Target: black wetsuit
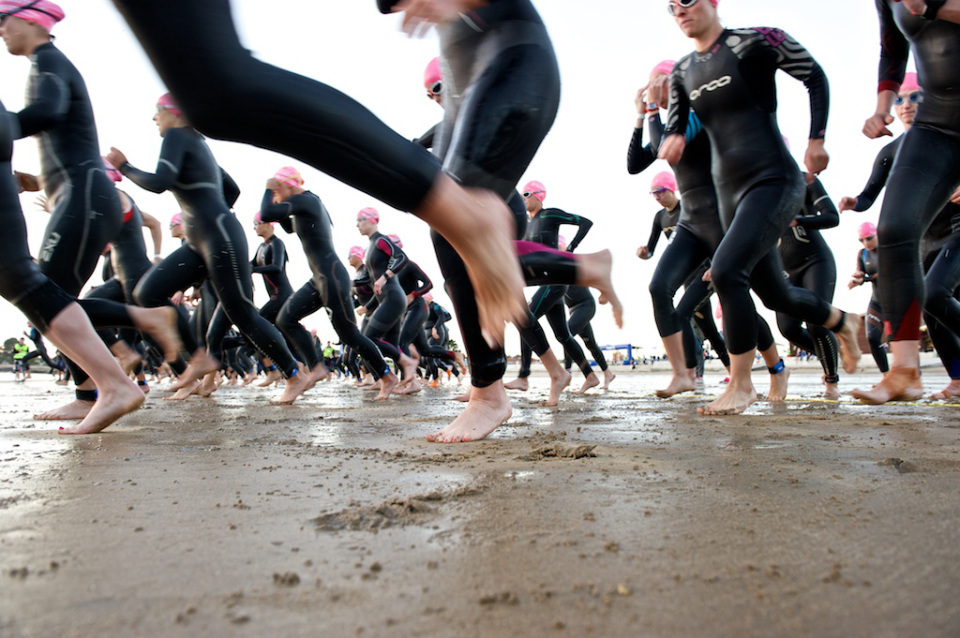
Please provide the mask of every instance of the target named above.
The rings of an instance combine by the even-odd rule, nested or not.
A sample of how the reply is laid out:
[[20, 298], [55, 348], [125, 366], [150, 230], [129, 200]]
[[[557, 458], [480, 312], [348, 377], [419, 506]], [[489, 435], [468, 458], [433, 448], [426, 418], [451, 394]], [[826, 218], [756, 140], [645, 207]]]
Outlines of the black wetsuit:
[[884, 327], [884, 322], [881, 303], [879, 299], [879, 288], [877, 284], [879, 275], [879, 261], [877, 253], [863, 248], [859, 251], [857, 258], [857, 271], [864, 273], [861, 285], [869, 282], [872, 286], [872, 293], [864, 319], [867, 338], [874, 359], [880, 371], [885, 374], [889, 370], [889, 366], [886, 352], [883, 347]]
[[428, 275], [414, 262], [410, 261], [398, 276], [401, 287], [408, 301], [406, 309], [401, 325], [398, 346], [406, 355], [410, 355], [409, 347], [411, 343], [425, 346], [422, 327], [427, 314], [426, 303], [422, 297], [433, 289], [433, 284]]
[[135, 293], [143, 306], [162, 306], [171, 294], [205, 277], [209, 278], [223, 309], [230, 320], [258, 349], [274, 363], [285, 377], [295, 375], [298, 369], [295, 361], [278, 330], [260, 315], [253, 303], [251, 269], [245, 235], [239, 222], [229, 209], [223, 195], [223, 175], [201, 135], [193, 129], [182, 127], [168, 129], [164, 136], [156, 173], [152, 174], [140, 170], [127, 163], [120, 167], [122, 173], [142, 188], [157, 193], [169, 190], [175, 195], [182, 210], [184, 231], [188, 246], [185, 252], [182, 247], [163, 262], [173, 259], [186, 262], [176, 275], [168, 278], [154, 276], [155, 270], [143, 278]]
[[285, 270], [288, 258], [285, 246], [281, 239], [275, 235], [262, 243], [257, 249], [251, 263], [252, 273], [261, 275], [270, 300], [259, 309], [260, 315], [272, 323], [275, 323], [280, 310], [289, 297], [294, 293]]
[[[602, 372], [606, 371], [608, 367], [607, 361], [595, 337], [590, 323], [596, 312], [596, 301], [588, 288], [581, 286], [572, 285], [567, 287], [564, 297], [564, 302], [569, 311], [568, 327], [572, 334], [580, 337]], [[572, 366], [572, 358], [566, 354], [564, 364], [567, 370]]]
[[319, 360], [313, 337], [300, 325], [300, 320], [323, 307], [327, 307], [330, 320], [341, 342], [359, 354], [379, 378], [387, 367], [376, 345], [361, 333], [357, 327], [351, 293], [351, 281], [345, 267], [337, 256], [333, 245], [331, 217], [318, 196], [309, 191], [295, 194], [284, 202], [273, 204], [271, 191], [266, 189], [261, 204], [261, 220], [281, 223], [285, 230], [296, 232], [314, 276], [292, 296], [282, 308], [277, 319], [277, 325], [294, 345], [309, 369], [315, 367]]
[[11, 163], [13, 143], [11, 128], [14, 121], [0, 103], [0, 215], [2, 215], [4, 232], [0, 236], [0, 295], [14, 305], [42, 332], [46, 331], [51, 321], [67, 306], [73, 302], [73, 298], [41, 272], [29, 253], [25, 223], [19, 201], [19, 189], [14, 179]]
[[[441, 62], [444, 68], [444, 121], [434, 143], [434, 151], [443, 163], [443, 168], [465, 186], [490, 188], [507, 202], [554, 120], [559, 102], [560, 78], [554, 51], [544, 24], [529, 0], [492, 0], [485, 5], [463, 14], [460, 20], [440, 26]], [[487, 346], [479, 326], [475, 295], [462, 260], [438, 233], [432, 234], [446, 289], [454, 304], [471, 370], [471, 383], [482, 388], [501, 379], [507, 365], [503, 349]], [[396, 0], [377, 0], [381, 10], [388, 11]], [[517, 238], [522, 237], [523, 211], [517, 217]]]
[[409, 262], [404, 252], [381, 233], [375, 232], [370, 237], [370, 242], [365, 255], [365, 267], [370, 279], [371, 287], [389, 269], [394, 275], [387, 278], [379, 294], [374, 294], [366, 304], [370, 317], [363, 333], [374, 342], [385, 355], [399, 361], [398, 345], [391, 340], [390, 333], [393, 328], [399, 325], [406, 307], [406, 298], [397, 276]]
[[662, 208], [654, 214], [654, 217], [649, 238], [646, 246], [648, 254], [651, 258], [655, 253], [661, 234], [664, 234], [668, 240], [675, 230], [681, 214], [681, 208], [679, 200], [677, 204], [672, 210]]
[[727, 344], [732, 354], [743, 354], [758, 346], [758, 322], [750, 292], [751, 285], [767, 306], [816, 325], [826, 323], [832, 308], [807, 290], [786, 286], [775, 245], [803, 204], [804, 184], [799, 169], [787, 150], [776, 123], [776, 71], [781, 68], [805, 83], [811, 95], [811, 140], [824, 138], [829, 103], [827, 79], [820, 67], [798, 43], [777, 28], [725, 30], [706, 53], [691, 53], [678, 62], [671, 77], [671, 101], [665, 134], [684, 134], [692, 107], [709, 135], [713, 152], [712, 173], [718, 199], [720, 218], [726, 232], [716, 251], [712, 264], [712, 280], [724, 307]]
[[[520, 329], [521, 339], [521, 365], [518, 377], [523, 378], [529, 377], [533, 351], [541, 355], [550, 347], [538, 323], [540, 317], [546, 316], [556, 338], [562, 345], [566, 355], [576, 362], [584, 376], [592, 375], [592, 369], [582, 350], [573, 337], [568, 325], [563, 300], [568, 285], [543, 285], [535, 292], [529, 304], [530, 318], [528, 325]], [[554, 250], [558, 249], [560, 227], [564, 225], [577, 226], [577, 233], [569, 243], [566, 252], [572, 253], [593, 226], [592, 221], [556, 208], [543, 208], [529, 220], [527, 228], [527, 241], [533, 244], [541, 245]]]
[[892, 168], [878, 223], [879, 265], [883, 275], [880, 291], [886, 330], [892, 340], [918, 340], [924, 291], [923, 277], [919, 255], [920, 240], [928, 226], [944, 207], [960, 180], [960, 25], [942, 20], [927, 20], [913, 14], [901, 3], [888, 0], [875, 0], [881, 27], [881, 52], [879, 70], [879, 89], [897, 91], [903, 79], [909, 54], [913, 51], [919, 83], [924, 89], [912, 127], [904, 134]]
[[[819, 231], [824, 229], [836, 227], [839, 223], [839, 213], [819, 179], [807, 185], [803, 209], [795, 218], [796, 225], [790, 227], [780, 240], [779, 251], [790, 284], [811, 290], [826, 301], [832, 301], [836, 284], [836, 263], [832, 252]], [[807, 324], [805, 328], [802, 322], [787, 314], [778, 312], [777, 321], [781, 334], [801, 349], [816, 354], [822, 365], [827, 383], [838, 383], [838, 344], [833, 334], [823, 326]]]

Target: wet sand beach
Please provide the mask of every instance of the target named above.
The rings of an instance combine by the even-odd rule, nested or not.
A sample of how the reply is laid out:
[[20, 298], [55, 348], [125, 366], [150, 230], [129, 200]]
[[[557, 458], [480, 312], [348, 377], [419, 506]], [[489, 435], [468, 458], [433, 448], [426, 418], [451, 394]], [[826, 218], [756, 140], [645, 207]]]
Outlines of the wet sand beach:
[[[928, 402], [872, 407], [818, 400], [820, 374], [812, 368], [792, 374], [790, 400], [778, 405], [759, 402], [741, 417], [701, 417], [695, 409], [721, 389], [712, 373], [703, 392], [665, 401], [652, 396], [666, 375], [621, 373], [606, 394], [565, 395], [557, 409], [536, 407], [546, 393], [546, 378], [535, 375], [530, 393], [515, 393], [515, 416], [486, 442], [458, 445], [429, 444], [423, 439], [457, 415], [455, 384], [378, 404], [345, 383], [322, 383], [291, 407], [266, 404], [279, 391], [224, 386], [212, 398], [171, 405], [154, 392], [143, 409], [97, 436], [58, 437], [55, 423], [31, 421], [30, 415], [61, 403], [68, 393], [39, 375], [24, 385], [0, 382], [5, 401], [0, 411], [0, 637], [55, 636], [632, 636], [958, 636], [960, 624], [960, 407]], [[843, 377], [841, 390], [868, 386], [879, 378], [875, 373]], [[945, 375], [931, 370], [924, 378], [929, 393], [946, 385]]]

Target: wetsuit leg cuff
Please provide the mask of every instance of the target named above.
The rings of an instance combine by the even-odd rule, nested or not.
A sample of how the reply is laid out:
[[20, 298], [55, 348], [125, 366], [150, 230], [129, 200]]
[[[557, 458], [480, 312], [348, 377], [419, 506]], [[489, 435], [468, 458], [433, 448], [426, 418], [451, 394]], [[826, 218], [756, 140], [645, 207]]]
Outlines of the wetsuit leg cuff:
[[98, 394], [97, 390], [81, 390], [77, 389], [75, 392], [76, 399], [82, 401], [90, 402], [94, 402], [97, 400]]
[[768, 367], [769, 373], [774, 375], [782, 373], [785, 369], [784, 361], [781, 358], [776, 365], [772, 367]]
[[841, 310], [841, 314], [839, 320], [836, 325], [828, 328], [831, 332], [835, 333], [839, 333], [843, 328], [845, 324], [847, 313]]

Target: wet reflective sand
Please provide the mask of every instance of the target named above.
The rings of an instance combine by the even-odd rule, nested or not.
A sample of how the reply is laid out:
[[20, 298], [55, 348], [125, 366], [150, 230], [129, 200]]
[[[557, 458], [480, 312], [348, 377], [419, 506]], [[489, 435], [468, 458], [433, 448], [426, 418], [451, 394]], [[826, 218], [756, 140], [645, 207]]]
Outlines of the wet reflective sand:
[[[423, 441], [458, 412], [453, 385], [378, 404], [346, 384], [321, 384], [293, 407], [267, 406], [278, 390], [224, 387], [211, 398], [170, 405], [152, 393], [144, 409], [98, 436], [59, 437], [54, 423], [30, 421], [30, 415], [63, 402], [68, 394], [40, 375], [23, 386], [0, 381], [0, 636], [291, 636], [958, 636], [960, 627], [960, 407], [926, 402], [878, 407], [819, 401], [820, 376], [811, 369], [791, 376], [790, 400], [777, 406], [760, 402], [741, 417], [700, 417], [695, 410], [720, 390], [712, 374], [702, 394], [661, 401], [652, 394], [668, 380], [663, 374], [620, 374], [607, 394], [565, 395], [558, 409], [536, 407], [547, 391], [544, 377], [534, 377], [530, 393], [515, 393], [515, 417], [486, 442], [449, 447]], [[842, 391], [871, 385], [877, 376], [843, 377]], [[929, 369], [924, 382], [930, 393], [947, 384], [944, 375]]]

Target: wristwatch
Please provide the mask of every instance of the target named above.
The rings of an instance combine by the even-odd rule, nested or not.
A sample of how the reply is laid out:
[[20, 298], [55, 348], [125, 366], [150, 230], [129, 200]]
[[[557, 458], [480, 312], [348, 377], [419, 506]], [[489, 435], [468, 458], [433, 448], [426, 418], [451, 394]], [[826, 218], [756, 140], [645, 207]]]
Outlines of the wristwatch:
[[925, 9], [921, 17], [928, 20], [935, 20], [938, 12], [946, 3], [947, 0], [926, 0], [925, 5]]

